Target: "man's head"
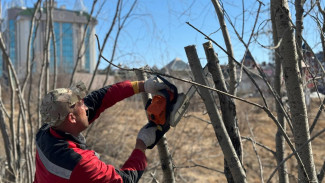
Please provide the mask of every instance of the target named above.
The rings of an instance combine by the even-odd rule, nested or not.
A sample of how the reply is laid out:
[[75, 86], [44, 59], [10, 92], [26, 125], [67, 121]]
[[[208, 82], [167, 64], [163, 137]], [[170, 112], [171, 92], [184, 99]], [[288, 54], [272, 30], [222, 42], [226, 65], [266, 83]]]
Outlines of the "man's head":
[[40, 112], [41, 113], [43, 122], [50, 124], [52, 126], [59, 126], [68, 116], [69, 118], [70, 113], [75, 114], [75, 109], [80, 106], [84, 105], [82, 100], [86, 95], [86, 88], [85, 86], [81, 81], [74, 86], [70, 88], [59, 88], [51, 91], [47, 94], [44, 97], [41, 105]]

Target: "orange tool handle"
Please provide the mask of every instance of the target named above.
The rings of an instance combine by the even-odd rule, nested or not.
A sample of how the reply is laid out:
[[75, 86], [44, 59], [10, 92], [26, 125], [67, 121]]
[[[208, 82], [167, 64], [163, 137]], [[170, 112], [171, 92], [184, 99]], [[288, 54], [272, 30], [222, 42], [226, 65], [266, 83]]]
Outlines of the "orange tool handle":
[[[158, 125], [164, 125], [166, 121], [166, 104], [167, 106], [166, 98], [163, 96], [157, 95], [155, 96], [154, 96], [150, 105], [148, 106], [147, 111], [148, 119]], [[170, 101], [172, 101], [174, 96], [172, 92], [168, 91], [170, 97]]]

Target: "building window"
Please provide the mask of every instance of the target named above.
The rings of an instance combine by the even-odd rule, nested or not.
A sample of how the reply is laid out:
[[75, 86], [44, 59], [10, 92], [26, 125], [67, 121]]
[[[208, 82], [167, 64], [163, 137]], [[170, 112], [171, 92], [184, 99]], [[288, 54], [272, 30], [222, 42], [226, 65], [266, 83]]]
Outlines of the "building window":
[[[63, 68], [60, 68], [61, 49], [60, 44], [61, 46], [60, 39], [61, 35], [60, 34], [60, 23], [56, 22], [54, 22], [54, 38], [52, 37], [50, 41], [50, 68], [51, 72], [54, 72], [54, 59], [56, 59], [57, 70], [61, 70]], [[55, 51], [54, 48], [54, 43], [55, 45]]]
[[85, 49], [86, 47], [85, 56], [85, 71], [90, 72], [90, 32], [91, 32], [89, 28], [87, 30], [85, 41]]
[[72, 73], [74, 65], [74, 56], [73, 37], [73, 33], [72, 24], [70, 23], [62, 23], [62, 32], [61, 36], [62, 40], [62, 63], [64, 70], [68, 73]]
[[9, 56], [13, 65], [15, 66], [16, 56], [15, 50], [16, 52], [15, 45], [15, 36], [16, 38], [15, 33], [16, 35], [15, 26], [15, 21], [13, 20], [9, 20]]
[[2, 78], [3, 74], [3, 62], [2, 51], [0, 51], [0, 75]]

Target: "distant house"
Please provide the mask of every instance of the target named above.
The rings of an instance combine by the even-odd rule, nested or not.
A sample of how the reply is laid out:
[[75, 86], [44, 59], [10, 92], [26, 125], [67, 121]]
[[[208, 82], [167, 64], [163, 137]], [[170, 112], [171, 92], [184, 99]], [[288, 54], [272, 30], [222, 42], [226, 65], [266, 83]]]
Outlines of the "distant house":
[[273, 78], [275, 74], [275, 67], [273, 63], [270, 63], [262, 62], [262, 64], [258, 66], [263, 70], [263, 71], [268, 78], [269, 76], [269, 79]]
[[176, 75], [187, 76], [190, 71], [191, 73], [191, 70], [188, 64], [179, 58], [176, 57], [176, 58], [169, 63], [160, 70], [160, 72], [169, 74]]
[[242, 61], [243, 65], [247, 67], [248, 68], [254, 68], [255, 66], [254, 58], [253, 57], [250, 51], [248, 49], [245, 55], [243, 60]]
[[[159, 72], [162, 73], [168, 74], [173, 76], [176, 77], [184, 79], [189, 79], [192, 73], [191, 74], [191, 70], [188, 64], [179, 58], [175, 58], [165, 66], [162, 68], [161, 68]], [[178, 92], [186, 92], [191, 85], [189, 83], [185, 83], [177, 80], [170, 80], [173, 84], [177, 86], [178, 90]]]
[[[268, 89], [268, 88], [259, 73], [258, 68], [262, 70], [264, 73], [268, 81], [271, 83], [273, 82], [275, 68], [273, 63], [269, 63], [263, 62], [260, 64], [256, 64], [258, 65], [254, 64], [259, 62], [255, 61], [250, 51], [248, 50], [245, 55], [242, 61], [243, 65], [248, 69], [248, 73], [252, 76], [256, 83], [263, 92], [267, 93]], [[253, 96], [258, 95], [258, 92], [256, 87], [246, 73], [240, 70], [240, 66], [238, 66], [237, 69], [237, 77], [241, 78], [239, 83], [238, 84], [237, 89], [237, 93], [239, 96], [242, 95], [246, 95]]]
[[[318, 62], [319, 61], [324, 65], [323, 58], [323, 52], [320, 52], [314, 55], [311, 48], [308, 46], [304, 44], [302, 45], [303, 53], [304, 60], [309, 67], [309, 73], [310, 71], [313, 76], [318, 76], [322, 74], [322, 70], [321, 67]], [[318, 61], [317, 60], [318, 58]]]

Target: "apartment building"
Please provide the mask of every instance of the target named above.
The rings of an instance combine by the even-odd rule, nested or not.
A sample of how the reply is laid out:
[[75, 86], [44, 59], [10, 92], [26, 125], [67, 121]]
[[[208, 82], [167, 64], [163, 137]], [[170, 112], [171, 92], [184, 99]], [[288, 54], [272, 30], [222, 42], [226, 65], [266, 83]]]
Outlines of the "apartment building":
[[[97, 46], [95, 35], [95, 27], [97, 23], [97, 20], [89, 15], [86, 11], [81, 9], [69, 10], [63, 6], [57, 7], [57, 3], [54, 3], [54, 7], [52, 13], [53, 29], [54, 35], [50, 41], [50, 51], [48, 57], [50, 61], [50, 72], [54, 72], [54, 60], [56, 60], [58, 73], [72, 73], [76, 62], [78, 58], [78, 52], [80, 49], [79, 56], [79, 63], [77, 70], [79, 72], [83, 72], [90, 73], [94, 70], [96, 57], [96, 50]], [[2, 35], [6, 45], [7, 51], [19, 77], [23, 77], [26, 72], [28, 38], [30, 34], [31, 21], [35, 10], [34, 7], [28, 8], [15, 4], [6, 8], [2, 22], [2, 28], [1, 26]], [[32, 36], [31, 43], [30, 55], [29, 59], [33, 65], [32, 71], [35, 72], [39, 71], [43, 64], [44, 58], [44, 50], [46, 47], [47, 11], [46, 4], [42, 4], [41, 10], [36, 13], [36, 19]], [[0, 58], [0, 74], [5, 76], [6, 72], [5, 65], [1, 56]], [[79, 3], [83, 1], [78, 0]]]

